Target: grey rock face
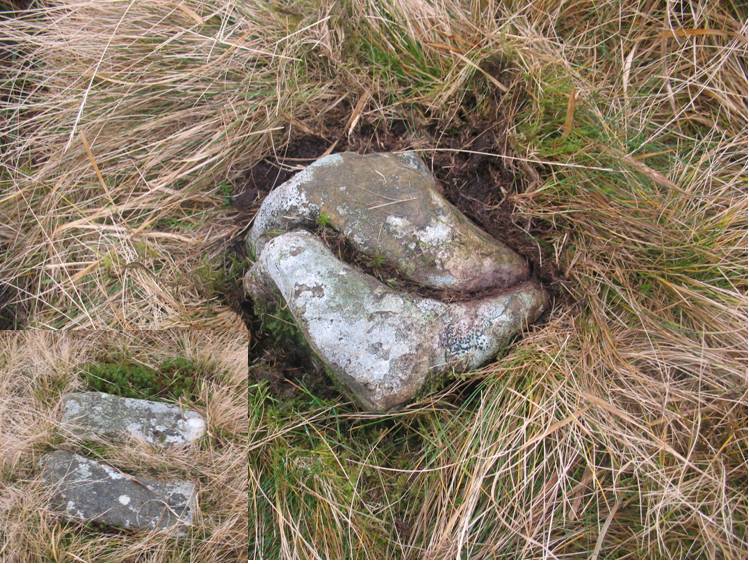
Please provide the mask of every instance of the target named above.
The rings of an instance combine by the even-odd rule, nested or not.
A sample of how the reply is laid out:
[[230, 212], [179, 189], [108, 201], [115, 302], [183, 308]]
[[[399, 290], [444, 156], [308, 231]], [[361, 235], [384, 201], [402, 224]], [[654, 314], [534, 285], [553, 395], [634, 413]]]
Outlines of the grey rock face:
[[546, 294], [536, 282], [528, 281], [497, 295], [467, 302], [447, 303], [395, 291], [371, 277], [340, 261], [316, 236], [304, 231], [293, 231], [276, 237], [266, 242], [258, 259], [244, 278], [245, 290], [259, 303], [286, 305], [311, 346], [338, 379], [365, 408], [384, 411], [406, 402], [416, 394], [430, 375], [452, 369], [473, 369], [492, 359], [514, 334], [538, 317], [545, 306]]
[[255, 219], [247, 240], [250, 248], [258, 257], [267, 243], [277, 234], [299, 228], [313, 228], [320, 219], [345, 236], [359, 252], [382, 260], [399, 271], [402, 276], [428, 288], [470, 291], [508, 287], [523, 281], [529, 276], [526, 261], [507, 246], [485, 234], [440, 195], [434, 177], [416, 154], [411, 152], [402, 154], [385, 153], [362, 155], [351, 153], [332, 154], [316, 161], [267, 196]]
[[99, 437], [113, 439], [132, 438], [142, 440], [152, 444], [175, 445], [190, 443], [200, 438], [205, 433], [205, 422], [201, 415], [194, 411], [182, 409], [178, 406], [168, 403], [121, 397], [99, 392], [69, 393], [63, 399], [63, 411], [62, 422], [64, 427], [81, 438], [90, 439]]
[[111, 467], [66, 451], [56, 451], [41, 457], [42, 479], [52, 490], [51, 507], [73, 520], [97, 523], [132, 530], [167, 530], [177, 536], [183, 535], [192, 522], [197, 502], [194, 484], [186, 481], [161, 481], [140, 477], [132, 477]]

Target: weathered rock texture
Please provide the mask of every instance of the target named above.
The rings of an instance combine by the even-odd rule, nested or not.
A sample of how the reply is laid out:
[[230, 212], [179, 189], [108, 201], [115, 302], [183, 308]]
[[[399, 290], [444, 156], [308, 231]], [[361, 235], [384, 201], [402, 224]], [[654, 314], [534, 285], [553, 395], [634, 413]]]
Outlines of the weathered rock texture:
[[245, 277], [245, 289], [259, 303], [279, 302], [287, 305], [308, 343], [340, 381], [366, 409], [386, 410], [408, 401], [419, 391], [428, 376], [452, 368], [473, 369], [492, 359], [516, 332], [539, 316], [545, 306], [546, 294], [537, 283], [528, 281], [495, 296], [458, 303], [446, 303], [395, 291], [375, 279], [338, 260], [317, 237], [305, 231], [293, 231], [276, 237], [266, 242], [258, 259]]
[[176, 535], [183, 535], [191, 524], [196, 507], [196, 492], [193, 484], [186, 481], [159, 481], [148, 478], [130, 476], [111, 467], [66, 451], [56, 451], [41, 457], [42, 480], [52, 489], [51, 508], [71, 519], [83, 522], [93, 522], [133, 530], [167, 530]]
[[63, 410], [62, 421], [64, 428], [81, 438], [104, 438], [115, 439], [132, 438], [145, 441], [152, 444], [175, 445], [190, 443], [200, 438], [205, 433], [205, 422], [201, 415], [194, 411], [182, 409], [178, 406], [161, 402], [121, 397], [99, 392], [69, 393], [63, 399]]
[[435, 179], [417, 155], [411, 152], [400, 154], [384, 153], [361, 155], [354, 153], [333, 154], [318, 160], [266, 196], [248, 236], [248, 244], [257, 257], [274, 235], [301, 227], [310, 228], [321, 222], [342, 233], [360, 253], [379, 259], [398, 270], [400, 275], [424, 287], [464, 292], [512, 286], [528, 278], [528, 268], [525, 260], [507, 246], [485, 234], [440, 195]]

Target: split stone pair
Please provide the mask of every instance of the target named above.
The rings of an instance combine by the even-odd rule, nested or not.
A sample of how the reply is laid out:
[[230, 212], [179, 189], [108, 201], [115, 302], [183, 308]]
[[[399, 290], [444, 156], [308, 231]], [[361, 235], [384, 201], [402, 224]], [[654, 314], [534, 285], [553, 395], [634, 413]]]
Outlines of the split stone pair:
[[[197, 505], [196, 487], [192, 482], [181, 480], [162, 480], [146, 476], [132, 476], [110, 466], [68, 451], [58, 450], [43, 456], [40, 462], [43, 480], [51, 489], [50, 505], [55, 510], [76, 521], [97, 523], [134, 530], [164, 530], [182, 537], [191, 524]], [[182, 445], [194, 442], [205, 433], [205, 421], [197, 412], [183, 409], [178, 406], [161, 402], [127, 398], [97, 392], [70, 393], [63, 398], [62, 429], [80, 440], [122, 440], [133, 439], [159, 446]]]
[[[401, 154], [336, 154], [321, 158], [269, 194], [261, 207], [246, 241], [256, 260], [244, 279], [245, 288], [259, 309], [286, 305], [310, 346], [349, 393], [367, 410], [385, 411], [411, 400], [432, 376], [451, 370], [474, 369], [493, 359], [516, 333], [542, 313], [548, 299], [540, 284], [530, 279], [527, 262], [510, 248], [481, 231], [440, 195], [435, 178], [416, 154], [409, 152]], [[455, 300], [443, 301], [396, 290], [338, 259], [312, 231], [321, 222], [342, 234], [359, 253], [384, 263], [397, 271], [399, 276], [423, 288], [453, 294]], [[484, 297], [460, 301], [461, 296], [479, 293]]]

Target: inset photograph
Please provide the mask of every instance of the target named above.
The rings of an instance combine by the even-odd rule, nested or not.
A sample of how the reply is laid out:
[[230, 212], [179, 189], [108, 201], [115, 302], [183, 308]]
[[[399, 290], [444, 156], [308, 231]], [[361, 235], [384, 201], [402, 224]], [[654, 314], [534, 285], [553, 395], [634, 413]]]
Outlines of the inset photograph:
[[247, 558], [247, 339], [214, 333], [182, 330], [127, 333], [84, 331], [55, 332], [36, 331], [0, 332], [0, 527], [0, 560], [12, 562], [174, 561], [193, 562], [244, 562]]

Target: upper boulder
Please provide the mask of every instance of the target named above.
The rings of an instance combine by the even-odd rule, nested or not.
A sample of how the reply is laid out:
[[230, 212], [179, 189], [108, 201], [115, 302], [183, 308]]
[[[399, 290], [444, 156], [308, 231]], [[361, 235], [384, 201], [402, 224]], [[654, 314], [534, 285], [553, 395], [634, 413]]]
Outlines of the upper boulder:
[[346, 152], [320, 158], [268, 195], [261, 206], [247, 239], [251, 251], [258, 256], [267, 242], [275, 236], [301, 227], [310, 229], [322, 224], [337, 230], [362, 254], [377, 258], [397, 270], [401, 276], [427, 288], [465, 292], [512, 286], [528, 278], [529, 273], [526, 261], [503, 243], [492, 238], [472, 223], [440, 194], [435, 178], [415, 152], [362, 154]]

